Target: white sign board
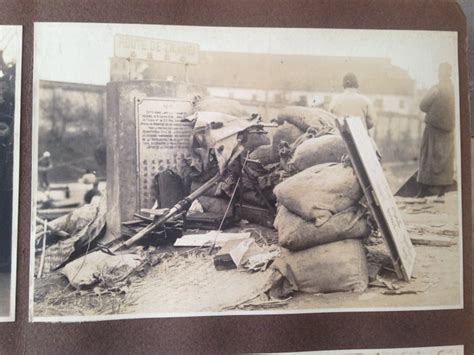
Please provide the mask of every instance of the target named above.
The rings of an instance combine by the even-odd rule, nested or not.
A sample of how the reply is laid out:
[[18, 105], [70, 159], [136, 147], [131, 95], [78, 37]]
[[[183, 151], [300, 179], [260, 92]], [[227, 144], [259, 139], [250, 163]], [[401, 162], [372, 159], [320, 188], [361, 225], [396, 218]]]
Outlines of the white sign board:
[[166, 98], [147, 97], [135, 99], [136, 112], [138, 173], [138, 203], [140, 208], [151, 208], [154, 202], [153, 181], [157, 173], [169, 169], [179, 173], [181, 162], [190, 155], [190, 139], [192, 131], [191, 123], [182, 119], [190, 114], [192, 107], [192, 102], [185, 100]]
[[[362, 167], [357, 167], [359, 178], [361, 185], [365, 183], [363, 176], [361, 180], [361, 168], [362, 168], [371, 186], [362, 186], [367, 196], [367, 192], [372, 190], [373, 196], [369, 196], [368, 199], [375, 198], [376, 204], [382, 213], [384, 221], [377, 221], [380, 229], [380, 222], [384, 223], [388, 229], [387, 231], [389, 235], [383, 235], [389, 245], [394, 245], [396, 252], [395, 258], [400, 260], [393, 260], [400, 266], [403, 277], [408, 280], [411, 278], [415, 262], [415, 252], [405, 225], [397, 206], [394, 198], [374, 149], [369, 135], [360, 118], [356, 117], [349, 117], [344, 120], [345, 126], [357, 151], [356, 153], [362, 164]], [[355, 152], [350, 152], [352, 157]]]
[[159, 39], [122, 35], [118, 34], [114, 38], [114, 56], [121, 58], [142, 60], [155, 61], [160, 61], [173, 63], [192, 64], [198, 64], [199, 58], [199, 45], [195, 43], [178, 42]]

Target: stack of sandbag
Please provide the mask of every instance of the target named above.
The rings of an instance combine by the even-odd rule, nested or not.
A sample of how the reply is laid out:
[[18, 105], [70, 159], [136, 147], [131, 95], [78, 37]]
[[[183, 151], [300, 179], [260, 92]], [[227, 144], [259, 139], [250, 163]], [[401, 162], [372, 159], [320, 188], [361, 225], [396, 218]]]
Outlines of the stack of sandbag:
[[310, 167], [288, 178], [276, 186], [274, 190], [279, 206], [274, 225], [278, 232], [279, 243], [284, 249], [278, 261], [272, 267], [292, 286], [292, 290], [311, 292], [363, 291], [368, 285], [367, 263], [362, 241], [371, 232], [366, 219], [366, 210], [358, 204], [363, 194], [353, 168], [340, 163], [326, 163]]

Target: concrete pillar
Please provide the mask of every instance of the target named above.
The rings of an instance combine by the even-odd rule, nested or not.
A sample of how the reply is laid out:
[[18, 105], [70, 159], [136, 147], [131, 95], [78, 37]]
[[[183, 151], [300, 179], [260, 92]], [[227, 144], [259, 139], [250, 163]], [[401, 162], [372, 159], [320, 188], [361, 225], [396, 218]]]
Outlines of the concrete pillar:
[[168, 99], [182, 99], [191, 101], [197, 95], [206, 96], [206, 89], [198, 85], [181, 82], [165, 81], [126, 81], [122, 82], [112, 82], [107, 85], [106, 92], [107, 96], [106, 119], [107, 169], [107, 202], [108, 206], [107, 219], [108, 241], [121, 236], [121, 222], [133, 219], [133, 214], [139, 210], [140, 182], [137, 143], [137, 134], [136, 99], [150, 97]]

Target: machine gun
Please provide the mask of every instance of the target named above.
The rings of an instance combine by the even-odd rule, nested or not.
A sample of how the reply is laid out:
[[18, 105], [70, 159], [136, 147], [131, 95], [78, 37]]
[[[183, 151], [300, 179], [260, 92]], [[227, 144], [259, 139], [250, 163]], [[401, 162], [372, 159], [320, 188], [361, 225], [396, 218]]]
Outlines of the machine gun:
[[178, 202], [172, 207], [161, 217], [160, 217], [155, 221], [151, 223], [125, 242], [123, 242], [110, 249], [113, 253], [124, 247], [129, 247], [137, 242], [151, 232], [157, 228], [164, 225], [168, 221], [186, 211], [191, 205], [193, 201], [214, 186], [221, 178], [220, 174], [218, 174], [204, 184], [195, 191], [183, 199]]
[[[157, 217], [155, 221], [152, 222], [138, 232], [129, 239], [120, 243], [109, 249], [111, 252], [115, 252], [123, 248], [128, 248], [142, 239], [148, 234], [160, 227], [164, 226], [165, 223], [175, 218], [188, 210], [194, 200], [201, 196], [215, 185], [220, 182], [232, 163], [238, 159], [245, 150], [240, 143], [239, 143], [226, 163], [225, 171], [218, 173], [196, 190], [178, 202], [161, 216]], [[254, 116], [251, 124], [234, 134], [238, 135], [259, 132], [265, 127], [274, 127], [274, 124], [265, 124], [261, 122], [261, 118]], [[224, 124], [214, 124], [206, 126], [209, 129], [217, 129], [222, 128]], [[246, 169], [245, 165], [246, 161], [245, 159], [239, 173], [245, 173]], [[233, 195], [234, 195], [240, 180], [240, 176], [235, 186]], [[201, 134], [203, 130], [200, 126], [196, 131]], [[260, 193], [262, 192], [256, 185], [256, 191]]]

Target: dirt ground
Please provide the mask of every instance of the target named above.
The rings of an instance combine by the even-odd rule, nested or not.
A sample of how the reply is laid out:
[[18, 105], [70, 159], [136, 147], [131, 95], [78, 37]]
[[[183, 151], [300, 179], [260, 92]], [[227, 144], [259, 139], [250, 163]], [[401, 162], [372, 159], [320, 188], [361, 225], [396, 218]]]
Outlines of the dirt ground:
[[[262, 291], [270, 271], [249, 274], [234, 270], [216, 271], [212, 262], [212, 257], [204, 255], [174, 261], [166, 265], [160, 265], [148, 274], [134, 290], [135, 303], [122, 311], [129, 313], [182, 312], [212, 312], [221, 311], [227, 306], [237, 305]], [[390, 271], [382, 273], [385, 280], [389, 280], [411, 294], [397, 295], [385, 295], [386, 288], [372, 287], [362, 294], [351, 293], [313, 294], [296, 293], [288, 304], [272, 310], [302, 310], [332, 308], [403, 307], [431, 307], [460, 305], [461, 300], [460, 255], [459, 236], [451, 236], [457, 243], [449, 247], [416, 246], [416, 264], [414, 272], [415, 278], [409, 283], [397, 280], [396, 275]], [[425, 204], [410, 206], [400, 202], [404, 219], [408, 228], [413, 227], [453, 231], [457, 228], [456, 213], [457, 209], [456, 194], [451, 192], [445, 198], [443, 203], [429, 201]], [[385, 245], [376, 240], [377, 244], [366, 247], [370, 254], [386, 255]]]
[[[384, 281], [406, 294], [388, 295], [391, 291], [384, 285], [371, 286], [363, 293], [308, 294], [297, 292], [288, 300], [280, 304], [274, 304], [270, 308], [262, 306], [262, 293], [268, 286], [270, 271], [251, 273], [234, 270], [216, 271], [212, 257], [207, 251], [167, 248], [160, 251], [168, 256], [141, 275], [137, 276], [119, 292], [103, 294], [85, 291], [78, 292], [69, 287], [64, 277], [56, 275], [51, 279], [37, 280], [35, 299], [35, 316], [118, 314], [148, 315], [152, 314], [166, 316], [182, 314], [198, 314], [204, 312], [237, 312], [254, 310], [263, 311], [299, 311], [371, 308], [387, 308], [408, 307], [412, 308], [457, 307], [461, 305], [462, 290], [461, 277], [461, 250], [457, 214], [458, 208], [456, 192], [449, 192], [442, 201], [431, 198], [414, 203], [404, 199], [396, 199], [408, 229], [412, 235], [439, 235], [450, 239], [455, 243], [447, 247], [415, 245], [416, 261], [413, 280], [409, 283], [398, 280], [394, 272], [390, 270], [388, 254], [381, 238], [372, 238], [367, 241], [366, 246], [369, 261], [381, 262], [388, 267], [380, 273]], [[259, 244], [277, 242], [276, 230], [245, 223], [231, 230], [250, 231]]]

